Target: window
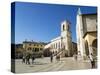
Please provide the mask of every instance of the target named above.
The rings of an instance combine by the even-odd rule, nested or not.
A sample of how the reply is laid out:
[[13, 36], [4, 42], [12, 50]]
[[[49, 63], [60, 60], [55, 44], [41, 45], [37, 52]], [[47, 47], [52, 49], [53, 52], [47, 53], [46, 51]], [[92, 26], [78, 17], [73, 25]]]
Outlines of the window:
[[39, 49], [42, 50], [42, 48]]
[[65, 30], [65, 26], [63, 24], [63, 32]]
[[38, 52], [39, 50], [39, 48], [35, 48], [35, 52]]
[[31, 50], [31, 47], [29, 47], [28, 50]]
[[56, 44], [56, 50], [57, 48], [57, 42]]
[[60, 41], [59, 43], [59, 46], [58, 46], [60, 50]]
[[31, 43], [28, 45], [31, 46]]

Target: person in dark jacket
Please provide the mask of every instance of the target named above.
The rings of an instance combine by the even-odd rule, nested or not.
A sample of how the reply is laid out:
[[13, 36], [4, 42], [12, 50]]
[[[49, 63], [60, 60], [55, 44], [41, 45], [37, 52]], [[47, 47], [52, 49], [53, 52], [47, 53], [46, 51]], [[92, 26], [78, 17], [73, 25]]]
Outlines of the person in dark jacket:
[[50, 60], [52, 64], [53, 61], [53, 53], [51, 51]]
[[26, 58], [26, 64], [30, 64], [30, 55], [27, 55]]
[[91, 68], [95, 68], [95, 58], [92, 53], [91, 53], [89, 57], [91, 64]]
[[32, 55], [32, 65], [34, 63], [35, 57], [36, 56]]
[[25, 63], [25, 56], [23, 56], [22, 59], [22, 63]]

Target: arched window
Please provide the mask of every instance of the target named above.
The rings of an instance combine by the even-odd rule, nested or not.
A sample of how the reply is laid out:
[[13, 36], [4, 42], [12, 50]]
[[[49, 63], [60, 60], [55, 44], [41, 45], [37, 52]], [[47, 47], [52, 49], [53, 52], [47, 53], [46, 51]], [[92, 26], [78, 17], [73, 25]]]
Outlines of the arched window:
[[65, 25], [63, 25], [63, 32], [65, 29]]
[[57, 42], [56, 44], [56, 50], [57, 48]]
[[97, 39], [94, 39], [92, 43], [93, 54], [96, 56], [97, 56]]
[[58, 46], [60, 50], [60, 41], [59, 43], [59, 46]]
[[31, 50], [33, 48], [29, 47], [28, 50]]

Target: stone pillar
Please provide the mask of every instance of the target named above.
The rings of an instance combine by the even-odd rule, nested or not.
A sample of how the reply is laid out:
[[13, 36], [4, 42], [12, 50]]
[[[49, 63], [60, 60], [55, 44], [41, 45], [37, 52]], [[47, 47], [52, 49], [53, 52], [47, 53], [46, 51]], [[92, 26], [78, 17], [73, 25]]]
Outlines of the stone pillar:
[[93, 53], [92, 45], [89, 45], [89, 56], [92, 52]]

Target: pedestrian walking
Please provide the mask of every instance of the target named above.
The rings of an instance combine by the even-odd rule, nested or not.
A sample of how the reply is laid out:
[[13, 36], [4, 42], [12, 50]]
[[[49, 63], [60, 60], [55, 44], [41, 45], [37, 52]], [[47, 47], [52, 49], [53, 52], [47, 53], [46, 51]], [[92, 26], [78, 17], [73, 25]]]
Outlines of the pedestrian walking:
[[22, 59], [22, 63], [25, 63], [25, 56], [23, 56]]
[[95, 58], [92, 53], [91, 53], [89, 57], [91, 64], [91, 68], [95, 68]]
[[32, 55], [32, 65], [34, 63], [35, 57], [36, 56]]
[[30, 55], [27, 55], [26, 58], [26, 64], [30, 64]]
[[77, 60], [77, 54], [74, 54], [74, 59]]
[[53, 54], [51, 53], [50, 58], [51, 64], [53, 61]]

